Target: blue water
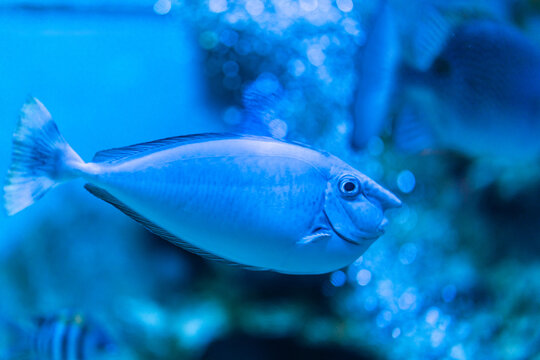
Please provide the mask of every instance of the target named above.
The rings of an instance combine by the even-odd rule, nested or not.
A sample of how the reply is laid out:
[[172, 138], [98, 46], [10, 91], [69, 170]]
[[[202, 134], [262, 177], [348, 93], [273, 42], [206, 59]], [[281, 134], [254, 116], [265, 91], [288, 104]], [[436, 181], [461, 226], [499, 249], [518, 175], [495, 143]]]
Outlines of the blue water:
[[[539, 160], [517, 166], [437, 147], [410, 154], [395, 145], [393, 122], [411, 108], [390, 104], [381, 132], [370, 139], [365, 149], [352, 149], [351, 143], [360, 56], [378, 2], [308, 0], [175, 2], [161, 1], [7, 1], [0, 3], [0, 172], [7, 172], [11, 155], [11, 138], [21, 106], [29, 95], [37, 97], [50, 111], [64, 137], [85, 161], [100, 150], [178, 135], [231, 130], [241, 119], [243, 88], [258, 77], [279, 81], [286, 93], [276, 117], [288, 124], [288, 137], [334, 153], [397, 194], [405, 205], [389, 215], [391, 227], [364, 255], [347, 268], [321, 276], [289, 276], [267, 272], [253, 272], [203, 259], [176, 247], [150, 233], [106, 203], [87, 194], [81, 180], [64, 184], [24, 211], [12, 217], [0, 216], [0, 357], [11, 354], [13, 323], [31, 329], [33, 317], [68, 309], [89, 314], [114, 338], [119, 348], [112, 358], [139, 359], [503, 359], [540, 359], [540, 276], [538, 223], [540, 219]], [[490, 6], [479, 0], [464, 16], [488, 13], [490, 17], [516, 27], [539, 46], [540, 6], [534, 1], [498, 1]], [[415, 106], [422, 105], [416, 116], [434, 117], [430, 95], [410, 98]], [[402, 11], [399, 25], [408, 24], [403, 0], [390, 2]]]
[[[3, 151], [0, 157], [0, 167], [7, 171], [10, 157], [10, 134], [14, 129], [20, 106], [29, 95], [39, 98], [53, 115], [64, 135], [83, 158], [88, 160], [99, 150], [181, 134], [220, 130], [220, 124], [212, 120], [212, 106], [205, 98], [199, 56], [189, 30], [171, 18], [161, 18], [152, 13], [152, 8], [142, 4], [134, 7], [135, 15], [92, 14], [52, 11], [27, 11], [12, 9], [0, 11], [2, 22], [0, 29], [0, 50], [4, 55], [0, 61], [1, 89], [0, 110]], [[2, 250], [8, 250], [11, 242], [21, 239], [21, 230], [28, 222], [39, 221], [51, 208], [62, 207], [61, 197], [84, 191], [78, 183], [58, 189], [58, 195], [45, 198], [40, 206], [29, 210], [24, 217], [0, 220]], [[83, 201], [92, 202], [90, 197], [81, 197]]]

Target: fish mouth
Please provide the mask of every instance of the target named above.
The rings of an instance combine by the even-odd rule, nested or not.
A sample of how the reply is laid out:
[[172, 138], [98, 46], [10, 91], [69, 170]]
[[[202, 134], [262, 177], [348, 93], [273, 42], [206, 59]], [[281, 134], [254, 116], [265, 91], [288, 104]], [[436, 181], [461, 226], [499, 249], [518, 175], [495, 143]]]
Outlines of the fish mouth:
[[335, 234], [343, 240], [349, 243], [357, 246], [362, 245], [362, 241], [367, 241], [374, 240], [378, 238], [385, 233], [384, 229], [380, 228], [378, 232], [370, 235], [363, 235], [354, 240], [345, 236], [338, 231], [333, 225], [325, 211], [323, 211], [327, 221], [330, 227]]

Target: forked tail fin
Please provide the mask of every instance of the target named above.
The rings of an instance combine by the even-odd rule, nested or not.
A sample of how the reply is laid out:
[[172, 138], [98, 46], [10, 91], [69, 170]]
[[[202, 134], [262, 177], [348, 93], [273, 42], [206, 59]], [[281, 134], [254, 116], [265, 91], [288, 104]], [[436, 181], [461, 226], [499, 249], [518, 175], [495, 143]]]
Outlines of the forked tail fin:
[[26, 208], [42, 197], [47, 191], [62, 182], [77, 176], [76, 169], [84, 164], [80, 157], [75, 153], [59, 132], [50, 114], [41, 102], [34, 98], [30, 98], [23, 106], [17, 128], [13, 135], [13, 151], [11, 167], [8, 171], [7, 179], [4, 189], [4, 205], [8, 215], [12, 215]]

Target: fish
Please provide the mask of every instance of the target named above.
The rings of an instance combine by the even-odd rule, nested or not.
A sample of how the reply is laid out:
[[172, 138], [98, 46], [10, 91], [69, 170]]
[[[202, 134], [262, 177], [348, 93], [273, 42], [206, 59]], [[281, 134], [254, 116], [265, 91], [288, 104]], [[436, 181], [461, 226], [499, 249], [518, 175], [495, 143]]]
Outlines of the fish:
[[16, 359], [25, 358], [49, 360], [73, 360], [96, 359], [115, 353], [115, 344], [109, 336], [97, 323], [80, 313], [68, 311], [63, 311], [57, 314], [39, 317], [33, 320], [30, 326], [25, 327], [9, 322], [8, 324], [16, 345], [9, 351], [6, 357]]
[[[363, 149], [372, 137], [380, 135], [383, 128], [394, 118], [393, 136], [398, 148], [410, 152], [421, 152], [425, 150], [451, 150], [473, 158], [487, 158], [509, 163], [529, 163], [540, 157], [540, 144], [533, 135], [540, 133], [540, 48], [523, 33], [501, 16], [496, 4], [477, 2], [459, 2], [421, 5], [416, 8], [414, 20], [397, 18], [394, 7], [383, 1], [371, 27], [359, 66], [359, 80], [354, 117], [354, 127], [351, 144], [354, 149]], [[397, 37], [396, 31], [405, 31], [410, 35]]]
[[393, 10], [386, 1], [382, 1], [376, 14], [366, 40], [359, 63], [359, 79], [355, 97], [354, 110], [354, 118], [351, 144], [354, 149], [363, 149], [373, 137], [379, 135], [386, 122], [388, 113], [396, 83], [400, 57], [400, 50]]
[[[411, 142], [419, 145], [413, 150], [423, 150], [431, 146], [441, 149], [449, 149], [474, 158], [508, 159], [513, 162], [534, 160], [540, 156], [540, 144], [536, 135], [540, 133], [540, 48], [530, 40], [518, 29], [504, 22], [486, 18], [477, 18], [460, 21], [446, 18], [439, 13], [420, 28], [424, 35], [417, 39], [419, 60], [416, 68], [403, 67], [400, 80], [404, 93], [409, 92], [414, 102], [425, 110], [429, 108], [436, 111], [427, 111], [429, 116], [402, 117], [408, 121], [396, 122], [397, 144], [406, 149]], [[417, 138], [425, 138], [424, 146]]]
[[327, 273], [346, 266], [356, 260], [383, 233], [389, 221], [384, 211], [401, 206], [401, 202], [394, 194], [335, 156], [298, 143], [268, 137], [245, 134], [198, 134], [174, 137], [98, 152], [90, 162], [84, 162], [61, 135], [49, 112], [39, 100], [32, 98], [23, 107], [17, 128], [13, 136], [13, 155], [4, 190], [4, 204], [8, 215], [12, 215], [31, 205], [54, 186], [80, 177], [88, 183], [84, 186], [90, 193], [114, 206], [152, 232], [174, 244], [201, 255], [256, 270], [269, 270], [290, 274], [316, 274]]

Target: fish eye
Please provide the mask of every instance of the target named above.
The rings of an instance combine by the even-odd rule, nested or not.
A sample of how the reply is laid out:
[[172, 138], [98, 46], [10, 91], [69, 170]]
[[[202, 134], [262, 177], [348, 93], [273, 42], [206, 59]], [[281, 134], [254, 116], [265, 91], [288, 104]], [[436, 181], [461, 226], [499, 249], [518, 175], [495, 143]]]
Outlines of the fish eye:
[[339, 181], [339, 189], [342, 195], [348, 197], [353, 197], [357, 195], [359, 193], [361, 189], [359, 181], [355, 177], [347, 175], [347, 176], [342, 177]]

